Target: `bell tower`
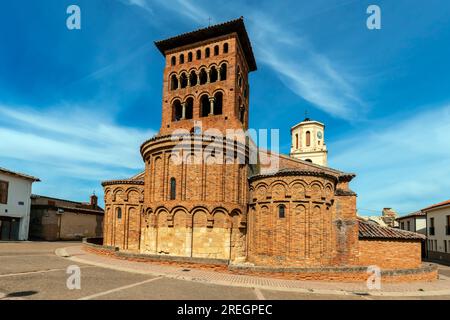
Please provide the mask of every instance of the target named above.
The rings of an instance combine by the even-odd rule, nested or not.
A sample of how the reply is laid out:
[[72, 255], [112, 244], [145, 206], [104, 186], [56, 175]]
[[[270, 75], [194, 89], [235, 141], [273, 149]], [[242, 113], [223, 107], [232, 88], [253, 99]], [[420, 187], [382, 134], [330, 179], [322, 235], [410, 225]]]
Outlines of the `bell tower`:
[[306, 117], [304, 120], [291, 128], [291, 138], [292, 142], [290, 154], [291, 157], [310, 162], [323, 166], [327, 166], [327, 153], [328, 153], [325, 142], [324, 131], [325, 127], [324, 124], [317, 121], [314, 121]]
[[159, 136], [169, 135], [177, 129], [184, 129], [192, 132], [200, 129], [204, 131], [211, 128], [217, 129], [224, 133], [226, 129], [247, 129], [249, 118], [249, 83], [248, 74], [256, 69], [256, 63], [242, 17], [235, 20], [187, 33], [154, 43], [165, 57], [165, 65], [163, 77], [162, 121]]

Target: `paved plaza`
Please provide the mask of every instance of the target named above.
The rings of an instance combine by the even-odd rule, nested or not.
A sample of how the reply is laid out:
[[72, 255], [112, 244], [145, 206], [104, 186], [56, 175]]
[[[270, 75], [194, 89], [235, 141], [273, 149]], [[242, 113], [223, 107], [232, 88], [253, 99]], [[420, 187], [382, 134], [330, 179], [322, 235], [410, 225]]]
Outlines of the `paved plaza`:
[[[342, 283], [272, 279], [213, 271], [150, 263], [128, 261], [97, 255], [84, 251], [80, 243], [56, 242], [1, 242], [0, 247], [0, 299], [82, 299], [86, 300], [99, 299], [118, 299], [122, 300], [138, 299], [177, 300], [200, 299], [227, 300], [315, 299], [354, 300], [383, 299], [450, 299], [450, 267], [439, 266], [440, 279], [433, 282], [415, 282], [407, 284], [382, 284], [382, 290], [368, 290], [365, 283]], [[68, 266], [78, 266], [81, 274], [80, 289], [68, 289], [67, 281], [71, 274], [67, 274]]]

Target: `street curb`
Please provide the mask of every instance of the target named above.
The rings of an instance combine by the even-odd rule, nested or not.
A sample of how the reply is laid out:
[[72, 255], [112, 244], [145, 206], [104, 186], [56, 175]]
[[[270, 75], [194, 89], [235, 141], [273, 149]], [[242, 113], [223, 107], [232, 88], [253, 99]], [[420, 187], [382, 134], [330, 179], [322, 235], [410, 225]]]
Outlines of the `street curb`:
[[66, 248], [60, 248], [55, 250], [55, 255], [77, 262], [119, 271], [163, 277], [174, 279], [227, 286], [250, 288], [256, 288], [266, 290], [303, 293], [314, 294], [321, 294], [345, 296], [362, 296], [401, 297], [424, 297], [450, 295], [450, 289], [418, 292], [383, 292], [377, 291], [357, 292], [341, 290], [323, 289], [313, 289], [289, 288], [240, 283], [235, 283], [218, 280], [210, 280], [195, 278], [196, 277], [173, 275], [166, 273], [156, 272], [131, 269], [133, 268], [121, 267], [98, 262], [94, 262], [78, 257], [71, 256], [67, 253]]

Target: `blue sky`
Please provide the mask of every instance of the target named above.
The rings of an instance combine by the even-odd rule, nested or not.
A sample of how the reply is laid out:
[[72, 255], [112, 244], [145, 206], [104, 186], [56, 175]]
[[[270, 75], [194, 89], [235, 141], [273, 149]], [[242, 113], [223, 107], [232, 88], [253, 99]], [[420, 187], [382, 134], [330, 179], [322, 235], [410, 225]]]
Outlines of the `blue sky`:
[[[0, 2], [0, 166], [38, 176], [43, 181], [34, 185], [34, 193], [85, 201], [93, 190], [102, 195], [101, 180], [132, 176], [143, 168], [138, 146], [158, 131], [161, 117], [162, 74], [165, 61], [152, 42], [206, 26], [208, 22], [217, 23], [244, 16], [259, 69], [250, 76], [250, 127], [255, 128], [279, 128], [281, 133], [280, 150], [287, 153], [290, 145], [289, 128], [303, 119], [305, 108], [311, 117], [325, 123], [330, 166], [357, 174], [351, 188], [358, 193], [358, 207], [361, 214], [375, 214], [385, 207], [391, 207], [404, 214], [450, 198], [450, 19], [450, 2], [443, 0], [364, 1], [336, 0], [297, 1], [107, 0], [18, 0]], [[366, 8], [371, 4], [379, 4], [382, 14], [382, 30], [366, 29]], [[70, 31], [66, 27], [66, 9], [71, 3], [81, 7], [82, 29]]]

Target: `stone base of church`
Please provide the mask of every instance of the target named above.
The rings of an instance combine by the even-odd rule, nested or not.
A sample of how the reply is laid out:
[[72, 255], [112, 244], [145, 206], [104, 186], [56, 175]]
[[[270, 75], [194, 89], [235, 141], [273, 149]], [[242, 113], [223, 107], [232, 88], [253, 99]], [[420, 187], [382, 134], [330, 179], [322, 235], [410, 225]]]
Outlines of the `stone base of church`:
[[[151, 262], [168, 265], [176, 265], [185, 268], [197, 268], [237, 274], [279, 279], [294, 280], [327, 281], [356, 282], [366, 281], [372, 273], [368, 273], [368, 266], [321, 267], [306, 268], [296, 267], [287, 267], [257, 266], [247, 263], [230, 263], [230, 261], [225, 259], [216, 259], [189, 257], [161, 255], [142, 254], [126, 251], [121, 251], [117, 248], [109, 246], [104, 246], [87, 241], [83, 241], [84, 250], [96, 254], [122, 259], [139, 262]], [[430, 281], [438, 280], [437, 267], [424, 264], [416, 268], [402, 269], [381, 269], [381, 281], [390, 283], [395, 282]]]

